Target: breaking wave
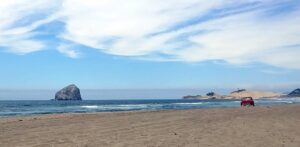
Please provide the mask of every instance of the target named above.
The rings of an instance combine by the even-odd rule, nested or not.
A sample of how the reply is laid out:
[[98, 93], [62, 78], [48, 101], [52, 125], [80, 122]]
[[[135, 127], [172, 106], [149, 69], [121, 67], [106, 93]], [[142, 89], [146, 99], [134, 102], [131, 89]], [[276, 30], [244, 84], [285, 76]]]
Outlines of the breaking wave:
[[[190, 100], [178, 99], [176, 100], [96, 100], [90, 101], [88, 100], [72, 102], [67, 101], [1, 101], [0, 106], [0, 117], [19, 116], [23, 116], [39, 114], [65, 113], [75, 113], [98, 112], [103, 112], [126, 111], [151, 110], [190, 109], [201, 108], [231, 107], [240, 107], [240, 100]], [[277, 99], [263, 99], [255, 100], [255, 105], [274, 105], [293, 104], [297, 103], [300, 104], [300, 98], [279, 98]]]

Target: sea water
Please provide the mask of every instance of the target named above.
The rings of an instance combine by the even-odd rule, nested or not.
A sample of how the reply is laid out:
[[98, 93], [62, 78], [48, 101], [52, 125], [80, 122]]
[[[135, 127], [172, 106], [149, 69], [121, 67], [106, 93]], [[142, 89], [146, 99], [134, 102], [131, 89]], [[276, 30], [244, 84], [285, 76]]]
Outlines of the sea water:
[[[99, 112], [105, 112], [128, 111], [151, 110], [169, 110], [188, 109], [211, 108], [234, 107], [240, 107], [240, 100], [198, 100], [176, 99], [148, 100], [142, 99], [144, 100], [94, 100], [72, 101], [65, 101], [35, 100], [28, 100], [6, 101], [0, 101], [0, 117], [20, 116], [24, 116], [40, 114], [68, 113], [76, 113]], [[280, 98], [276, 99], [265, 99], [255, 100], [255, 105], [282, 105], [295, 104], [300, 103], [300, 98]]]

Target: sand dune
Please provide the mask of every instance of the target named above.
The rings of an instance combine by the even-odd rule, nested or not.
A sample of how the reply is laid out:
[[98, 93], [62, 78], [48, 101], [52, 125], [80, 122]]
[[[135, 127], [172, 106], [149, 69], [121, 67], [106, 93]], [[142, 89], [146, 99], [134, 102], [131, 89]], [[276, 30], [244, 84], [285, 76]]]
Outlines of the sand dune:
[[244, 91], [240, 92], [234, 92], [228, 95], [230, 97], [236, 98], [249, 97], [253, 97], [254, 99], [263, 98], [270, 98], [279, 97], [283, 94], [273, 92], [265, 91]]
[[200, 146], [225, 147], [284, 147], [300, 147], [300, 105], [290, 105], [288, 106], [258, 107], [250, 108], [229, 108], [207, 109], [183, 110], [144, 112], [123, 112], [105, 113], [83, 114], [68, 114], [48, 115], [28, 117], [4, 118], [0, 119], [0, 147], [13, 147], [17, 146], [24, 147], [30, 146], [39, 147], [72, 147], [76, 146], [89, 147], [109, 146], [116, 147], [141, 147], [145, 146], [154, 147], [168, 147], [179, 146], [196, 147]]
[[211, 96], [203, 96], [199, 95], [193, 96], [184, 96], [183, 99], [240, 99], [244, 97], [251, 97], [255, 99], [268, 98], [279, 98], [283, 96], [282, 94], [274, 92], [268, 91], [253, 91], [243, 90], [239, 90], [230, 93], [226, 95], [223, 95], [215, 94]]

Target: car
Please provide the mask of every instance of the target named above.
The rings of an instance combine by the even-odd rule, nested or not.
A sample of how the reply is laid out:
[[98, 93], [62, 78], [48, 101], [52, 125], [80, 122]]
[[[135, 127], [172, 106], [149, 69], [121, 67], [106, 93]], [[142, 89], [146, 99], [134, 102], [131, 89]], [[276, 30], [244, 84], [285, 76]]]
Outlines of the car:
[[241, 100], [241, 107], [251, 106], [255, 106], [254, 101], [252, 97], [243, 97]]

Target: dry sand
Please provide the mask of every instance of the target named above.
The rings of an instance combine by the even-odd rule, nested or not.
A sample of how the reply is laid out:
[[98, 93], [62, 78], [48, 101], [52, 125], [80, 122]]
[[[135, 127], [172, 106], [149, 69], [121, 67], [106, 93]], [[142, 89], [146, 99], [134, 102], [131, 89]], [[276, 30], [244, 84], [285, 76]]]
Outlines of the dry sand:
[[177, 147], [187, 146], [192, 147], [253, 147], [300, 147], [300, 105], [288, 105], [284, 106], [261, 107], [247, 108], [228, 108], [206, 109], [180, 110], [145, 112], [123, 112], [105, 113], [83, 114], [68, 114], [48, 115], [28, 117], [0, 118], [0, 147], [21, 147], [25, 146], [44, 147], [60, 146], [61, 147], [74, 147], [79, 146], [88, 147], [93, 146], [97, 147], [110, 146], [117, 147], [121, 146], [134, 147], [152, 146]]
[[229, 99], [231, 97], [234, 99], [239, 99], [245, 97], [253, 97], [254, 99], [267, 98], [277, 98], [282, 96], [282, 94], [273, 92], [265, 91], [244, 91], [240, 92], [235, 92], [228, 95]]

